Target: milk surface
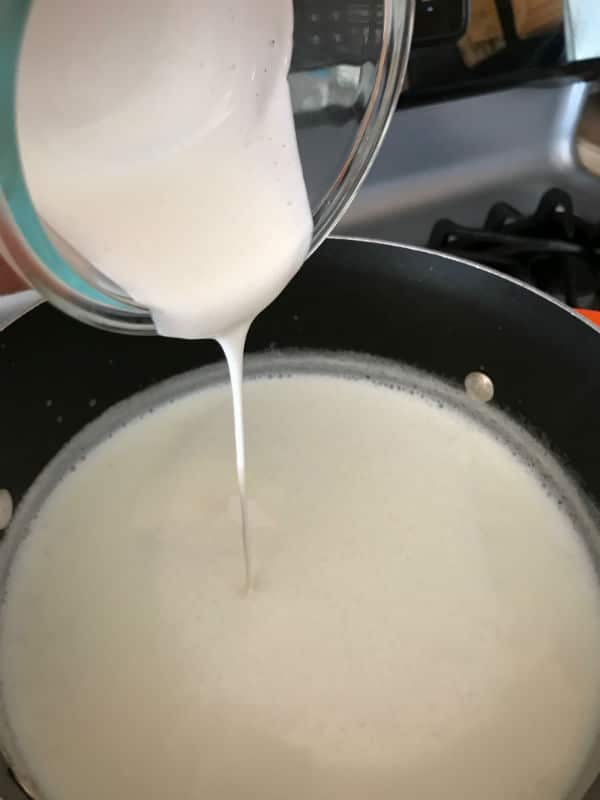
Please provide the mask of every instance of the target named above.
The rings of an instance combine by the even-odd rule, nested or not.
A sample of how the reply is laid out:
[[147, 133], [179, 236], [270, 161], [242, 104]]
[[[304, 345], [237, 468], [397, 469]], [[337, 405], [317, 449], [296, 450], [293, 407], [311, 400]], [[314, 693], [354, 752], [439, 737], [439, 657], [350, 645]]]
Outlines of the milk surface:
[[586, 549], [569, 518], [532, 473], [510, 450], [462, 413], [405, 392], [336, 377], [305, 375], [247, 382], [249, 524], [254, 545], [256, 588], [245, 595], [239, 548], [239, 514], [228, 389], [222, 386], [190, 394], [130, 424], [98, 447], [61, 482], [43, 506], [15, 560], [0, 617], [0, 674], [3, 703], [18, 747], [43, 800], [91, 800], [180, 797], [202, 800], [281, 799], [562, 800], [581, 768], [599, 727], [600, 601], [597, 578]]

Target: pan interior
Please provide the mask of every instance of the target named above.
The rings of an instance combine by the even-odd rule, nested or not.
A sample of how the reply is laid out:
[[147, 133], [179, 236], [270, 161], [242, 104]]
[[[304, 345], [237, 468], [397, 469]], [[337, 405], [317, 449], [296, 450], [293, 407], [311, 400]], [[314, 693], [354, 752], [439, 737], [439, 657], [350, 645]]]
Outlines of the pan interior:
[[[482, 427], [509, 449], [518, 461], [531, 469], [548, 496], [569, 517], [585, 546], [598, 576], [598, 517], [595, 509], [553, 455], [531, 435], [493, 407], [469, 398], [463, 390], [448, 385], [432, 377], [387, 361], [350, 354], [272, 353], [267, 356], [247, 358], [246, 374], [249, 380], [297, 376], [330, 376], [346, 380], [367, 381], [417, 397], [426, 402], [463, 414]], [[226, 382], [225, 367], [216, 366], [199, 370], [161, 384], [137, 395], [113, 408], [85, 429], [69, 443], [40, 476], [24, 499], [16, 514], [3, 546], [0, 579], [5, 587], [17, 550], [27, 536], [47, 499], [70, 471], [96, 447], [114, 435], [130, 422], [193, 393]], [[24, 784], [32, 788], [32, 782], [27, 779], [27, 766], [12, 735], [4, 713], [3, 728], [4, 746]], [[596, 752], [591, 752], [585, 773], [571, 796], [575, 798], [581, 797], [596, 761]]]

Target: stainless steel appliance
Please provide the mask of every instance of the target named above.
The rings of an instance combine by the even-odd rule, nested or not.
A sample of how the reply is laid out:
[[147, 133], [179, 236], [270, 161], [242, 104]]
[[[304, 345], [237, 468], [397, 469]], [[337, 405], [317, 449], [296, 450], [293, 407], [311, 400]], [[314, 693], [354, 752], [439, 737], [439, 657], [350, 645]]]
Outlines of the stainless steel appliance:
[[[594, 239], [575, 239], [576, 259], [553, 259], [546, 274], [539, 263], [539, 250], [505, 264], [487, 257], [484, 246], [452, 242], [433, 235], [436, 224], [448, 219], [461, 228], [483, 229], [493, 209], [503, 203], [517, 214], [531, 219], [549, 191], [557, 189], [564, 193], [572, 218], [592, 225], [600, 220], [600, 62], [578, 59], [578, 55], [600, 54], [600, 4], [583, 0], [536, 0], [472, 0], [458, 35], [427, 42], [419, 30], [418, 18], [408, 72], [408, 84], [377, 162], [358, 197], [337, 230], [344, 234], [434, 247], [471, 258], [532, 281], [541, 289], [580, 306], [600, 309], [600, 299]], [[533, 235], [554, 242], [559, 251], [571, 234], [542, 226]], [[455, 8], [463, 7], [459, 2], [438, 5]], [[590, 49], [590, 38], [597, 43], [597, 53]], [[435, 4], [418, 1], [418, 9]]]

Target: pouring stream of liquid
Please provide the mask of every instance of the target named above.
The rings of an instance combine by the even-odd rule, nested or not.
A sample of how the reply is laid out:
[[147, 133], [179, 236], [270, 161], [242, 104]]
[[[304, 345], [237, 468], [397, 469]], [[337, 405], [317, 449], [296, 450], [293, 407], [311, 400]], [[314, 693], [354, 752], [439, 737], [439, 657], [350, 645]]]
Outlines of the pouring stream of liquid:
[[245, 440], [244, 425], [243, 402], [243, 365], [244, 349], [250, 323], [246, 323], [227, 334], [220, 337], [218, 341], [224, 352], [228, 366], [232, 393], [236, 458], [236, 465], [241, 517], [241, 533], [245, 573], [244, 577], [246, 594], [252, 587], [252, 560], [248, 526], [248, 510], [246, 484]]

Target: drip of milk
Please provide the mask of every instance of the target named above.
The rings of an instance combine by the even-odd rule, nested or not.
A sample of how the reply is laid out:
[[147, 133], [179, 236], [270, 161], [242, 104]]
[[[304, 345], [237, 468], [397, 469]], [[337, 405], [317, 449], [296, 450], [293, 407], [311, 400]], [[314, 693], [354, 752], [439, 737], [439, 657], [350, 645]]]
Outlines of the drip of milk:
[[276, 297], [305, 260], [312, 236], [312, 220], [299, 157], [287, 77], [293, 45], [293, 0], [111, 0], [73, 4], [71, 0], [33, 2], [22, 50], [18, 84], [18, 134], [26, 179], [38, 212], [65, 240], [151, 312], [159, 334], [190, 339], [217, 338], [223, 346], [232, 372], [241, 495], [244, 483], [241, 369], [244, 340], [239, 334]]
[[249, 325], [244, 325], [219, 340], [227, 361], [232, 391], [235, 445], [236, 453], [236, 470], [239, 490], [243, 555], [244, 561], [245, 587], [247, 592], [251, 589], [253, 576], [248, 524], [248, 500], [246, 486], [246, 468], [244, 420], [242, 387], [243, 383], [243, 361], [244, 347]]
[[241, 593], [235, 533], [240, 522], [232, 460], [231, 400], [226, 386], [194, 392], [116, 431], [62, 479], [38, 511], [12, 565], [0, 614], [0, 682], [3, 705], [19, 758], [14, 761], [43, 800], [207, 799], [432, 800], [565, 800], [599, 731], [600, 591], [590, 557], [572, 522], [526, 466], [503, 444], [463, 414], [417, 396], [359, 381], [304, 374], [293, 378], [249, 380], [246, 385], [251, 530], [258, 558], [255, 592]]

